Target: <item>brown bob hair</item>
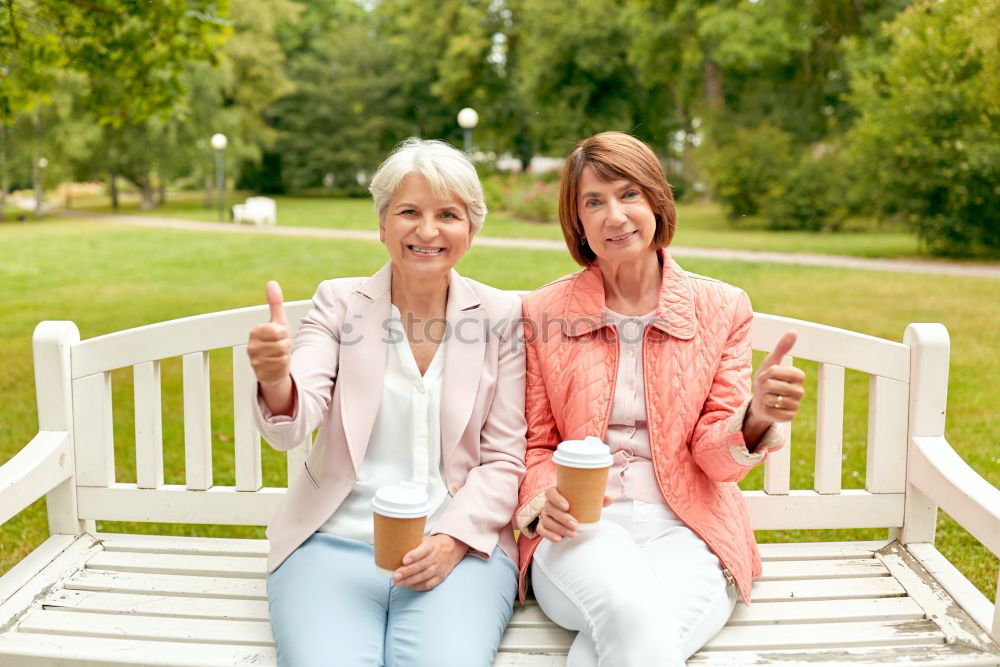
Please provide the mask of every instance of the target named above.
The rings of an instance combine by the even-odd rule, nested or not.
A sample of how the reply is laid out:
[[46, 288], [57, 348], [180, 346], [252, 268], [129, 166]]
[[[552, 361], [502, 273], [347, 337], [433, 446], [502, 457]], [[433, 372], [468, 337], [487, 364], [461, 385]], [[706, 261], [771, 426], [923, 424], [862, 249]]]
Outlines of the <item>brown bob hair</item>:
[[653, 241], [654, 248], [663, 248], [670, 244], [676, 228], [676, 212], [671, 188], [665, 178], [659, 161], [648, 145], [636, 138], [620, 132], [602, 132], [579, 142], [566, 159], [561, 178], [559, 201], [559, 219], [568, 250], [577, 263], [585, 267], [596, 261], [596, 256], [585, 240], [578, 213], [579, 179], [585, 167], [590, 165], [600, 179], [608, 181], [623, 179], [631, 181], [641, 188], [655, 215], [656, 225]]

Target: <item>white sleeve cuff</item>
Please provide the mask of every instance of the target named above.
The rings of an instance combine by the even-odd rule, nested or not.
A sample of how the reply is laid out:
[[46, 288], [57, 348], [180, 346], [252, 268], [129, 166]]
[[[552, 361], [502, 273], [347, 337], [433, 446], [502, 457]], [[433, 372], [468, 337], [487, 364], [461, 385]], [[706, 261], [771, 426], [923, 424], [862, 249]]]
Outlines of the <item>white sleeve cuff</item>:
[[[768, 451], [780, 448], [787, 442], [789, 432], [788, 423], [774, 422], [763, 435], [753, 453], [749, 452], [745, 444], [738, 446], [734, 446], [729, 449], [731, 455], [738, 464], [746, 466], [754, 466], [761, 462], [765, 457]], [[748, 397], [730, 418], [727, 430], [730, 434], [741, 431], [752, 397]]]

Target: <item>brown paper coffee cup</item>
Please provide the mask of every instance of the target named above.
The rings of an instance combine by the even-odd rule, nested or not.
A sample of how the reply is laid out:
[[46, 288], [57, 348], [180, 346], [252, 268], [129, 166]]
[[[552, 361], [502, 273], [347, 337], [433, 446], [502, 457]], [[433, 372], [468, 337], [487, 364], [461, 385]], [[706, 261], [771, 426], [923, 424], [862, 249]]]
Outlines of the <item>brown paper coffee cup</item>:
[[426, 521], [426, 517], [402, 518], [387, 517], [373, 511], [374, 525], [374, 550], [376, 567], [388, 574], [401, 566], [403, 557], [410, 551], [420, 545], [423, 538]]
[[557, 471], [557, 491], [569, 501], [569, 513], [578, 521], [578, 528], [592, 527], [600, 520], [609, 470], [613, 460], [609, 447], [595, 436], [589, 436], [581, 440], [569, 440], [561, 442], [553, 456]]
[[372, 500], [374, 531], [373, 549], [376, 569], [384, 574], [391, 575], [392, 571], [400, 567], [404, 556], [419, 545], [423, 538], [428, 514], [430, 509], [426, 485], [413, 482], [401, 482], [396, 484], [380, 487], [376, 492]]
[[569, 513], [581, 524], [591, 524], [600, 520], [608, 474], [608, 468], [583, 469], [557, 465], [557, 489], [561, 495], [565, 497], [569, 503]]

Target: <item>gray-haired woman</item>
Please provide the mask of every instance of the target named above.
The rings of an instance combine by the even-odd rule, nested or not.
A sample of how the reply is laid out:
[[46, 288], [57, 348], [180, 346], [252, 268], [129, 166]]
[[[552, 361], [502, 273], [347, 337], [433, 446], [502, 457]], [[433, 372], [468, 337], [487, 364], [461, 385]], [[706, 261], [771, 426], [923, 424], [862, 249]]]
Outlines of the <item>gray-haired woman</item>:
[[[473, 166], [461, 153], [441, 142], [409, 139], [396, 149], [375, 174], [371, 186], [382, 239], [391, 261], [372, 277], [328, 280], [320, 285], [292, 348], [278, 285], [267, 285], [272, 321], [253, 330], [248, 348], [259, 387], [253, 410], [262, 435], [278, 450], [291, 449], [320, 427], [307, 461], [268, 528], [270, 543], [267, 584], [271, 622], [280, 665], [490, 666], [509, 618], [516, 590], [518, 556], [510, 523], [525, 466], [524, 361], [519, 325], [519, 298], [460, 276], [452, 268], [465, 253], [487, 214], [482, 188]], [[424, 484], [431, 502], [424, 539], [389, 577], [375, 570], [371, 502], [378, 487], [413, 479]]]

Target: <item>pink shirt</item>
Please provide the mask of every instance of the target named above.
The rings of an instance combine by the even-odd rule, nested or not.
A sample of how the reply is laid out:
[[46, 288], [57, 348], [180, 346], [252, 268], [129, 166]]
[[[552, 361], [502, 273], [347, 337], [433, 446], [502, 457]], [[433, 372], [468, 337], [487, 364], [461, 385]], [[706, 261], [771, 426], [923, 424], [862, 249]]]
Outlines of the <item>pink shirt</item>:
[[612, 452], [613, 462], [609, 475], [606, 494], [613, 499], [628, 498], [653, 503], [663, 503], [664, 499], [657, 485], [652, 460], [652, 455], [648, 432], [644, 387], [643, 383], [642, 344], [646, 327], [656, 315], [655, 311], [639, 316], [628, 316], [606, 309], [607, 319], [614, 324], [618, 332], [619, 356], [616, 385], [610, 412], [606, 441]]

